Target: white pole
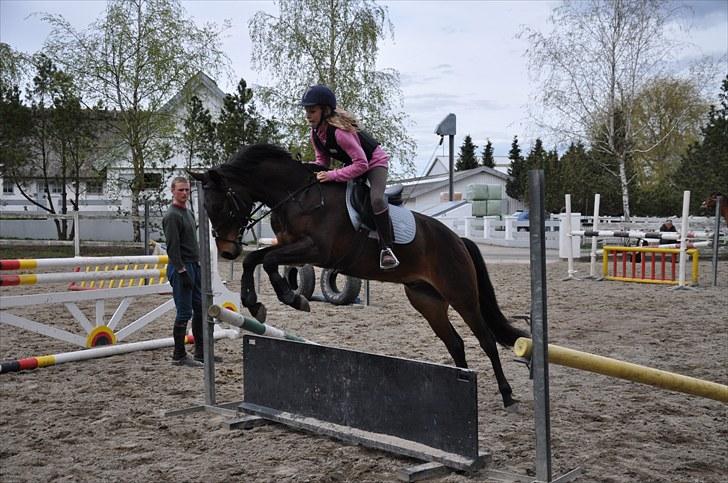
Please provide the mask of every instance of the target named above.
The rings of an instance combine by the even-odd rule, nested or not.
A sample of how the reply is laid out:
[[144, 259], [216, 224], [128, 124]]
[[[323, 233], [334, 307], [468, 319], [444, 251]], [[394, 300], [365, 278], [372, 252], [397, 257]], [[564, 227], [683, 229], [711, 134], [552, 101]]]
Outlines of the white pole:
[[[73, 362], [104, 357], [144, 350], [150, 350], [173, 346], [174, 342], [173, 337], [166, 338], [97, 347], [75, 351], [43, 356], [36, 358], [41, 360], [37, 367], [46, 367], [51, 365], [55, 365], [67, 362]], [[239, 336], [239, 332], [234, 329], [223, 329], [216, 330], [214, 335], [215, 339], [226, 338], [233, 339]], [[21, 367], [15, 370], [22, 370]]]
[[688, 222], [690, 199], [690, 191], [684, 191], [681, 230], [680, 250], [679, 261], [679, 271], [678, 288], [685, 286], [685, 267], [687, 244]]
[[[591, 243], [590, 266], [590, 278], [596, 278], [595, 272], [596, 270], [596, 265], [597, 237], [592, 237]], [[600, 194], [596, 193], [594, 200], [594, 210], [592, 230], [598, 231], [599, 214], [600, 204]]]
[[566, 218], [565, 222], [566, 232], [566, 239], [568, 244], [567, 253], [568, 264], [567, 267], [567, 275], [566, 279], [572, 279], [575, 272], [573, 260], [573, 242], [571, 220], [571, 198], [570, 194], [565, 194], [565, 214]]
[[80, 257], [80, 233], [79, 218], [79, 214], [78, 210], [73, 212], [74, 234], [74, 252], [76, 257]]

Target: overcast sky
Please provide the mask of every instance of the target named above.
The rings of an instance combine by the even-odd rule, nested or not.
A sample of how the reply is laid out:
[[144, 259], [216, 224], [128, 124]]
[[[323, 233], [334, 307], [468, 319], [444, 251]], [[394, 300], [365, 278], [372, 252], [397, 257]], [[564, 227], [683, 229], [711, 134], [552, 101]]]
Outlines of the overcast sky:
[[[534, 88], [527, 77], [526, 41], [517, 39], [516, 35], [525, 26], [545, 32], [549, 30], [548, 18], [552, 10], [560, 2], [543, 0], [479, 1], [400, 0], [378, 2], [387, 7], [394, 27], [394, 39], [380, 44], [379, 68], [394, 68], [400, 72], [405, 111], [410, 117], [409, 133], [418, 144], [417, 166], [420, 170], [435, 152], [445, 153], [447, 143], [437, 149], [439, 138], [433, 133], [437, 124], [450, 112], [457, 115], [456, 153], [466, 133], [472, 136], [480, 154], [488, 137], [493, 142], [496, 156], [506, 156], [514, 135], [518, 135], [524, 150], [539, 134], [529, 122], [527, 105]], [[29, 14], [43, 12], [61, 14], [78, 29], [83, 29], [103, 12], [105, 1], [93, 0], [76, 1], [54, 0], [0, 0], [0, 39], [16, 50], [32, 53], [41, 49], [49, 30], [46, 24]], [[276, 11], [273, 2], [232, 0], [223, 1], [191, 0], [182, 2], [189, 15], [200, 22], [211, 21], [220, 24], [228, 18], [233, 26], [226, 33], [224, 48], [232, 63], [235, 80], [217, 79], [224, 92], [232, 92], [238, 79], [243, 77], [252, 85], [260, 82], [258, 74], [250, 69], [251, 44], [247, 27], [249, 20], [257, 10]], [[676, 28], [673, 35], [678, 40], [691, 43], [680, 55], [685, 62], [706, 54], [722, 59], [724, 72], [728, 72], [728, 0], [701, 0], [685, 2], [691, 7], [684, 20], [691, 28], [689, 33]]]

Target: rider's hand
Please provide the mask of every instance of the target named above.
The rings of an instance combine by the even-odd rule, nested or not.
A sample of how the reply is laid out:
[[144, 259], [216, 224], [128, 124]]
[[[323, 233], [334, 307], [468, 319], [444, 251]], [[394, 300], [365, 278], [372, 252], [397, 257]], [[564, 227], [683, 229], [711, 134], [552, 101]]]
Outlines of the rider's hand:
[[189, 290], [193, 288], [193, 282], [188, 272], [184, 271], [179, 273], [180, 278], [182, 283], [182, 285], [185, 289]]
[[329, 174], [328, 176], [329, 171], [320, 171], [316, 173], [316, 176], [319, 182], [326, 182], [330, 181]]

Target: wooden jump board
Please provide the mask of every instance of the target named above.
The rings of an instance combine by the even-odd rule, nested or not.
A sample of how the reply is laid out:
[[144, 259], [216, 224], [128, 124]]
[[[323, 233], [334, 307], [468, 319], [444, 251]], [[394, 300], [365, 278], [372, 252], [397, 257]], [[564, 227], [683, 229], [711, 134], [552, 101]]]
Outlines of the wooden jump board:
[[475, 372], [448, 366], [317, 345], [251, 335], [244, 336], [244, 398], [238, 409], [279, 423], [373, 448], [444, 465], [457, 470], [474, 471], [485, 463], [489, 455], [480, 453], [478, 445], [477, 382]]

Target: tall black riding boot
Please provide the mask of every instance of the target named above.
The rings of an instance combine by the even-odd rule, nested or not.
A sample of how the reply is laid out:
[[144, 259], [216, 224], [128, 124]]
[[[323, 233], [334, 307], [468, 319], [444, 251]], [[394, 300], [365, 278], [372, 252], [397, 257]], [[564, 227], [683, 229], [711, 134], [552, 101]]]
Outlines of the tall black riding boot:
[[202, 320], [197, 320], [193, 317], [191, 325], [192, 333], [194, 340], [194, 358], [198, 360], [202, 360], [204, 352], [203, 349], [204, 345], [202, 325]]
[[186, 357], [185, 340], [187, 324], [187, 321], [175, 321], [173, 329], [174, 348], [173, 353], [173, 359], [178, 360]]
[[400, 264], [392, 249], [393, 243], [393, 229], [389, 214], [389, 209], [374, 215], [374, 220], [380, 241], [380, 259], [379, 263], [381, 269], [391, 269], [395, 268]]

